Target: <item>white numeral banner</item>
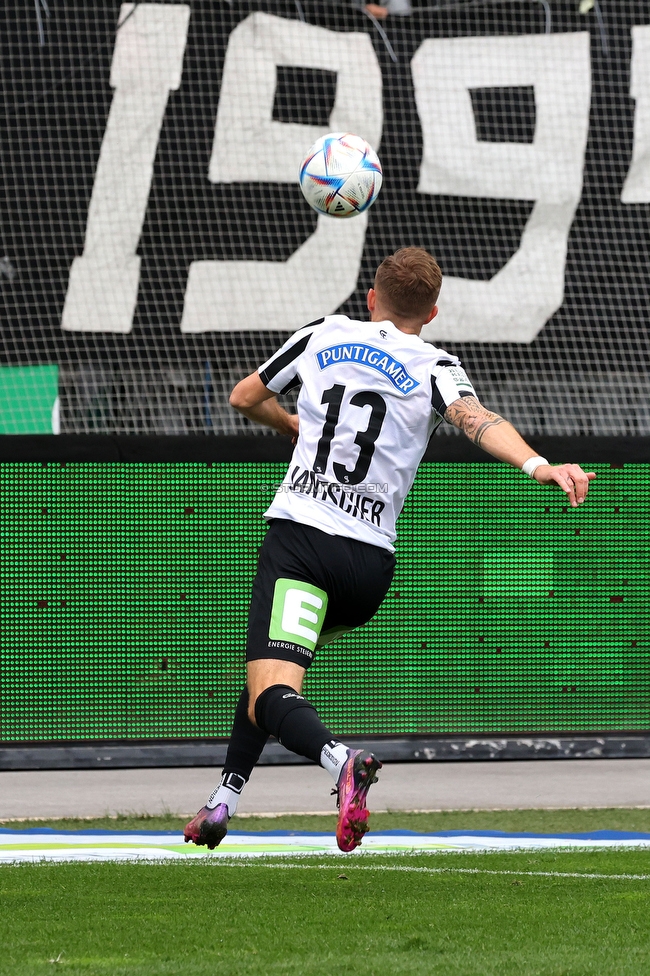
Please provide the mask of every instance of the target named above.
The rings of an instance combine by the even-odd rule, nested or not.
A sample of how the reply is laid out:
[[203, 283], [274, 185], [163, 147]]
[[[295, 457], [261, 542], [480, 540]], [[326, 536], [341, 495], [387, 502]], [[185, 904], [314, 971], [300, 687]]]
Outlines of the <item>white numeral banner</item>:
[[[568, 236], [581, 197], [591, 98], [590, 38], [587, 32], [424, 39], [410, 65], [424, 142], [417, 189], [418, 194], [530, 202], [533, 208], [513, 255], [489, 281], [446, 275], [440, 301], [440, 313], [422, 333], [428, 341], [531, 342], [563, 303]], [[308, 147], [326, 131], [353, 131], [379, 150], [382, 136], [382, 75], [369, 34], [330, 30], [256, 11], [242, 20], [229, 35], [212, 148], [204, 179], [212, 184], [297, 183], [298, 165]], [[137, 253], [153, 177], [154, 160], [170, 92], [180, 88], [190, 15], [189, 4], [123, 3], [109, 80], [114, 92], [90, 198], [83, 253], [73, 261], [62, 317], [62, 329], [80, 332], [131, 332], [139, 290], [141, 260]], [[314, 232], [284, 261], [196, 260], [189, 267], [180, 331], [184, 332], [292, 330], [341, 306], [356, 289], [370, 212], [345, 221], [319, 215]], [[630, 93], [635, 100], [634, 143], [630, 167], [620, 197], [624, 204], [650, 203], [650, 26], [634, 26]], [[328, 126], [278, 122], [273, 111], [279, 65], [335, 71], [337, 89]], [[474, 89], [533, 87], [535, 106], [533, 142], [489, 142], [478, 139], [472, 99]]]
[[111, 70], [110, 83], [115, 92], [100, 153], [88, 215], [84, 253], [73, 262], [62, 318], [62, 327], [69, 331], [127, 333], [131, 331], [139, 287], [140, 259], [136, 252], [144, 221], [153, 174], [153, 165], [169, 92], [179, 89], [190, 14], [189, 5], [137, 4], [127, 3], [122, 5]]
[[[418, 188], [419, 193], [534, 201], [534, 206], [517, 251], [490, 281], [481, 281], [445, 276], [440, 301], [440, 313], [422, 334], [429, 340], [496, 342], [530, 342], [562, 303], [568, 235], [581, 194], [591, 94], [589, 33], [432, 39], [424, 41], [412, 61], [416, 100], [423, 132], [424, 148]], [[535, 136], [531, 144], [480, 142], [477, 137], [470, 92], [474, 89], [533, 86], [536, 112]]]

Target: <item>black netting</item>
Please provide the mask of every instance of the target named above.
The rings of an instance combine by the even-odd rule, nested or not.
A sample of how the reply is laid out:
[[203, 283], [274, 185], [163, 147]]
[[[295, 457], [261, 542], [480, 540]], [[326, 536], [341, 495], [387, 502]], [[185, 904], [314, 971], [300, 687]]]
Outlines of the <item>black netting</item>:
[[[529, 434], [650, 434], [648, 362], [650, 164], [642, 149], [650, 140], [650, 9], [640, 0], [481, 2], [435, 2], [383, 22], [384, 35], [363, 11], [347, 4], [281, 0], [273, 5], [197, 0], [184, 4], [51, 3], [40, 34], [34, 4], [20, 0], [0, 10], [0, 66], [2, 89], [0, 268], [0, 429], [30, 430], [43, 366], [49, 389], [57, 365], [62, 431], [201, 432], [251, 430], [226, 407], [230, 384], [262, 361], [302, 322], [337, 309], [361, 317], [374, 270], [384, 255], [402, 244], [423, 244], [437, 256], [446, 275], [435, 341], [461, 356], [483, 399]], [[316, 216], [301, 199], [292, 159], [328, 127], [360, 131], [377, 147], [384, 169], [385, 185], [369, 216], [341, 222]]]

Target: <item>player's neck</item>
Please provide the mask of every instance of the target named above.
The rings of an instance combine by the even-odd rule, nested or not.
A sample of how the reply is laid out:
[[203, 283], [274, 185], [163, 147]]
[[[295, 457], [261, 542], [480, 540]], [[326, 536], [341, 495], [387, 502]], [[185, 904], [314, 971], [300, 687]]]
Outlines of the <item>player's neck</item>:
[[393, 322], [398, 330], [404, 333], [419, 336], [423, 327], [423, 323], [414, 324], [412, 323], [398, 323], [393, 321]]
[[370, 318], [372, 322], [378, 322], [389, 321], [400, 331], [406, 334], [411, 334], [419, 336], [424, 324], [416, 320], [403, 319], [393, 315], [378, 308], [370, 314]]

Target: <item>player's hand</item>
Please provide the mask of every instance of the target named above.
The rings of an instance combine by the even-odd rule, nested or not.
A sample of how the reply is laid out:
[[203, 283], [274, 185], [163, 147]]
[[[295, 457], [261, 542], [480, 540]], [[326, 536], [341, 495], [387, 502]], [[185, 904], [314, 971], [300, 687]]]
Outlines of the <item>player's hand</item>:
[[571, 507], [577, 507], [585, 501], [589, 486], [589, 482], [596, 478], [596, 474], [592, 472], [584, 472], [579, 465], [571, 464], [556, 465], [541, 465], [535, 469], [533, 477], [540, 485], [558, 485], [566, 494]]

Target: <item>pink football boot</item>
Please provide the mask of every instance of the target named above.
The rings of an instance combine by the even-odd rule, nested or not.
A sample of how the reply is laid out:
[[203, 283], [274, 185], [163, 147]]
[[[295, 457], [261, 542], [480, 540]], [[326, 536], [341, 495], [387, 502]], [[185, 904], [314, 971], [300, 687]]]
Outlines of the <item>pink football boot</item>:
[[184, 830], [184, 838], [186, 843], [191, 841], [198, 846], [207, 846], [209, 850], [214, 850], [220, 843], [226, 835], [229, 818], [227, 805], [222, 803], [211, 809], [204, 806], [186, 826]]
[[373, 754], [360, 750], [349, 750], [348, 758], [341, 771], [336, 791], [338, 797], [337, 801], [339, 812], [336, 834], [338, 847], [341, 851], [350, 852], [360, 845], [364, 835], [368, 830], [369, 811], [366, 806], [366, 796], [371, 785], [377, 782], [376, 772], [382, 767], [381, 763]]

